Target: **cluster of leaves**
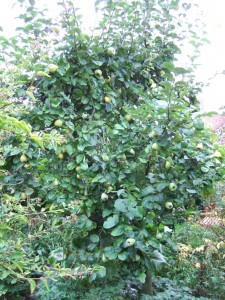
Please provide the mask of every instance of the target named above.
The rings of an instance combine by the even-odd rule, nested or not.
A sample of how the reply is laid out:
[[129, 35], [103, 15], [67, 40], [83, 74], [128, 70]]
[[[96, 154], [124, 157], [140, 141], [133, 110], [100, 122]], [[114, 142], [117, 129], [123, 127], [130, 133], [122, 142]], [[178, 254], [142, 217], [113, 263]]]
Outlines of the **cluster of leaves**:
[[201, 226], [194, 222], [195, 223], [188, 223], [184, 225], [178, 230], [176, 239], [179, 244], [180, 242], [180, 259], [176, 261], [173, 267], [168, 274], [174, 280], [180, 280], [191, 289], [196, 296], [205, 296], [211, 298], [211, 297], [215, 298], [222, 299], [224, 294], [224, 286], [220, 284], [224, 276], [224, 266], [225, 258], [224, 253], [225, 243], [223, 229], [222, 227], [212, 227], [206, 228]]
[[[178, 11], [177, 1], [133, 1], [106, 1], [103, 10], [103, 17], [93, 37], [83, 33], [72, 1], [62, 1], [62, 19], [58, 26], [40, 16], [34, 5], [28, 6], [25, 14], [21, 15], [27, 25], [21, 28], [23, 39], [15, 38], [11, 40], [1, 39], [1, 44], [10, 54], [9, 62], [3, 55], [2, 62], [12, 64], [19, 70], [19, 80], [15, 83], [11, 97], [22, 99], [21, 108], [11, 112], [7, 119], [22, 130], [28, 122], [26, 135], [10, 130], [2, 142], [1, 151], [4, 174], [1, 178], [2, 204], [2, 233], [4, 244], [2, 269], [10, 276], [17, 275], [24, 280], [31, 275], [31, 265], [42, 276], [50, 278], [60, 269], [60, 276], [76, 277], [81, 268], [90, 273], [89, 281], [106, 274], [116, 274], [125, 264], [132, 274], [144, 283], [148, 270], [152, 274], [167, 262], [165, 257], [168, 246], [175, 248], [167, 228], [178, 219], [184, 218], [208, 195], [214, 192], [213, 185], [224, 173], [222, 165], [225, 150], [213, 145], [211, 135], [204, 127], [198, 113], [197, 89], [193, 84], [188, 70], [174, 66], [175, 55], [180, 51], [176, 42], [180, 40], [174, 26], [176, 19], [173, 15]], [[16, 244], [23, 259], [12, 258]], [[51, 44], [47, 38], [49, 34], [54, 38]], [[13, 80], [8, 72], [5, 80]], [[10, 250], [12, 256], [4, 256]], [[32, 291], [36, 282], [32, 280]]]

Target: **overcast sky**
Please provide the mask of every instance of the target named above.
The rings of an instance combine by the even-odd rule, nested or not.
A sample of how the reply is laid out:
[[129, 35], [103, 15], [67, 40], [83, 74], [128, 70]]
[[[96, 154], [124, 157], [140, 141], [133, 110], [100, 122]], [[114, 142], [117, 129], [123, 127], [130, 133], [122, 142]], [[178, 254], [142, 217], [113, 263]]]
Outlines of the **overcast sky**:
[[[197, 0], [204, 13], [204, 20], [207, 26], [206, 29], [208, 33], [208, 38], [211, 44], [207, 44], [202, 48], [199, 62], [201, 65], [196, 72], [197, 79], [200, 81], [207, 82], [215, 73], [225, 71], [225, 44], [224, 40], [225, 32], [225, 0]], [[205, 111], [211, 111], [218, 110], [222, 105], [225, 106], [225, 75], [217, 75], [211, 82], [209, 86], [204, 88], [201, 97], [203, 103], [202, 108]], [[11, 36], [15, 33], [15, 27], [19, 25], [19, 20], [14, 18], [21, 12], [18, 4], [13, 6], [16, 0], [0, 0], [0, 25], [4, 30], [4, 35]], [[81, 10], [81, 12], [84, 16], [84, 24], [88, 27], [92, 26], [95, 22], [94, 4], [94, 0], [76, 0], [75, 3], [79, 3]], [[55, 17], [58, 13], [56, 4], [59, 0], [39, 0], [36, 2], [42, 5], [46, 5], [50, 8], [51, 16]], [[183, 54], [185, 59], [185, 51]]]

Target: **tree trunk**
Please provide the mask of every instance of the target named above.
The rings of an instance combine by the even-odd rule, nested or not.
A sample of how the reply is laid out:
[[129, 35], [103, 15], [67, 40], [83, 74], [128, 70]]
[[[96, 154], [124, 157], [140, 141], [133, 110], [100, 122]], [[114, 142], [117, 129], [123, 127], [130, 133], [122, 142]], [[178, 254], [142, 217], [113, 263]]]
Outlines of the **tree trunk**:
[[142, 292], [145, 294], [152, 296], [153, 295], [153, 291], [152, 278], [149, 271], [147, 271], [146, 278], [145, 282], [142, 288]]

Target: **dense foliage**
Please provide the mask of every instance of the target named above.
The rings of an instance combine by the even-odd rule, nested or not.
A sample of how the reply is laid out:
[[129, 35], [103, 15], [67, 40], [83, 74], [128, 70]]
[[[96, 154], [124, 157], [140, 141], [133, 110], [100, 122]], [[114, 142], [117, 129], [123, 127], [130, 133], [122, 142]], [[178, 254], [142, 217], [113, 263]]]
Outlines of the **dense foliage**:
[[[83, 33], [79, 17], [71, 1], [63, 1], [61, 20], [55, 24], [35, 8], [34, 1], [28, 2], [20, 0], [26, 10], [20, 17], [26, 22], [20, 29], [21, 35], [8, 40], [1, 36], [2, 64], [9, 65], [9, 70], [1, 69], [3, 80], [1, 88], [4, 93], [3, 100], [10, 104], [10, 111], [3, 108], [0, 120], [3, 131], [1, 138], [1, 247], [0, 280], [12, 284], [18, 281], [30, 281], [32, 292], [39, 277], [47, 287], [47, 279], [59, 276], [65, 279], [78, 278], [78, 282], [88, 286], [96, 278], [105, 276], [109, 279], [130, 275], [144, 283], [144, 292], [151, 293], [151, 277], [164, 266], [168, 266], [167, 255], [177, 247], [171, 240], [170, 227], [196, 212], [196, 208], [206, 197], [214, 192], [213, 184], [225, 173], [221, 166], [225, 150], [212, 143], [214, 138], [206, 129], [198, 113], [197, 88], [193, 83], [191, 70], [175, 66], [176, 54], [180, 51], [178, 46], [182, 37], [175, 24], [181, 25], [185, 17], [177, 1], [105, 1], [102, 5], [102, 18], [97, 29], [91, 34]], [[4, 283], [1, 292], [5, 293], [7, 288]], [[188, 5], [184, 4], [183, 9], [187, 14]], [[4, 125], [6, 117], [10, 125]]]

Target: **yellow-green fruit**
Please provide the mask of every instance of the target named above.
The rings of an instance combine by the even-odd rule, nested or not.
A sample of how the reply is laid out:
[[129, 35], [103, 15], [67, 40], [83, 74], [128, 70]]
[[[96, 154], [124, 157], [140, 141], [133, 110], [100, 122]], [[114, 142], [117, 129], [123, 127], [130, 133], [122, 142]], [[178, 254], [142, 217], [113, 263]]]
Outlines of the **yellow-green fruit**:
[[104, 98], [105, 103], [111, 103], [111, 98], [107, 96], [105, 97]]
[[141, 259], [140, 255], [136, 254], [135, 257], [135, 261], [139, 261]]
[[113, 47], [109, 47], [107, 50], [107, 54], [110, 56], [114, 56], [116, 53], [115, 49]]
[[102, 193], [101, 196], [101, 200], [104, 201], [108, 200], [108, 195], [106, 193]]
[[126, 116], [125, 114], [125, 118], [128, 122], [131, 121], [132, 118], [131, 117], [128, 113]]
[[161, 233], [157, 233], [156, 236], [157, 239], [162, 239], [162, 237], [163, 237]]
[[59, 183], [57, 179], [55, 179], [53, 183], [54, 187], [55, 186], [59, 185]]
[[61, 153], [66, 153], [66, 150], [64, 146], [62, 146]]
[[127, 158], [125, 154], [124, 153], [121, 157], [121, 159], [122, 161], [126, 161]]
[[103, 161], [108, 162], [109, 160], [109, 158], [107, 154], [103, 154], [102, 157]]
[[166, 202], [165, 205], [166, 208], [171, 210], [173, 207], [173, 206], [172, 202]]
[[63, 121], [59, 119], [55, 121], [54, 124], [56, 127], [61, 127], [63, 125]]
[[196, 147], [198, 150], [202, 150], [203, 148], [203, 144], [202, 143], [198, 143]]
[[53, 73], [57, 71], [59, 67], [57, 65], [53, 64], [49, 64], [48, 67], [50, 73]]
[[131, 148], [129, 152], [134, 155], [135, 153], [134, 149]]
[[20, 198], [24, 200], [26, 199], [26, 195], [23, 191], [20, 195]]
[[157, 149], [158, 151], [160, 147], [159, 146], [157, 143], [153, 143], [152, 148], [153, 149], [157, 151]]
[[107, 83], [110, 83], [111, 79], [111, 77], [109, 75], [106, 80], [105, 78], [105, 82]]
[[171, 191], [175, 191], [177, 189], [177, 185], [174, 183], [170, 183], [169, 186], [169, 190]]
[[81, 167], [79, 166], [77, 166], [76, 169], [77, 172], [80, 171]]
[[107, 262], [108, 259], [106, 258], [104, 254], [102, 256], [102, 262]]
[[145, 149], [145, 153], [148, 154], [152, 153], [151, 152], [151, 148], [149, 144]]
[[166, 169], [170, 169], [171, 168], [171, 164], [170, 161], [166, 161], [165, 167]]
[[135, 241], [136, 240], [132, 238], [128, 238], [126, 241], [126, 245], [129, 247], [133, 245], [134, 245]]
[[222, 157], [221, 151], [220, 153], [218, 150], [216, 150], [213, 155], [215, 156], [213, 157], [220, 158]]
[[26, 164], [25, 163], [24, 168], [28, 169], [32, 167], [31, 166], [30, 164]]
[[23, 162], [27, 162], [28, 160], [27, 156], [23, 154], [22, 154], [20, 158], [20, 161]]
[[102, 71], [100, 69], [96, 69], [95, 71], [95, 75], [100, 77], [102, 75]]
[[174, 140], [176, 142], [181, 142], [183, 139], [183, 137], [181, 133], [177, 133], [176, 135], [175, 133]]
[[63, 159], [64, 156], [63, 153], [60, 152], [57, 157], [60, 159]]

